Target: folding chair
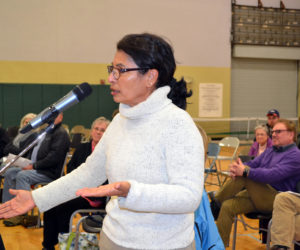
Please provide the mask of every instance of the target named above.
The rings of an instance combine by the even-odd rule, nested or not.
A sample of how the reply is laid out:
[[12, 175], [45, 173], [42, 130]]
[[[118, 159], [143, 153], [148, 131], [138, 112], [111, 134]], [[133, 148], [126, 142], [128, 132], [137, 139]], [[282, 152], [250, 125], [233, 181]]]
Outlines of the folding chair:
[[[69, 232], [71, 233], [73, 230], [73, 221], [76, 214], [81, 214], [85, 215], [81, 217], [78, 221], [75, 228], [75, 244], [74, 250], [78, 250], [78, 243], [80, 231], [79, 232], [80, 226], [82, 223], [82, 227], [86, 232], [93, 233], [100, 233], [102, 228], [102, 222], [106, 214], [106, 213], [105, 209], [80, 209], [75, 211], [74, 211], [71, 216], [69, 226]], [[98, 221], [99, 223], [100, 224], [94, 227], [85, 225], [85, 223], [87, 219], [95, 217], [96, 215], [102, 219]]]
[[[221, 165], [221, 161], [228, 161], [232, 162], [236, 158], [238, 149], [240, 142], [238, 138], [236, 137], [224, 137], [219, 143], [219, 145], [221, 149], [219, 154], [217, 158], [218, 163], [219, 167], [219, 171], [217, 173], [223, 176], [224, 178], [225, 179], [221, 182], [220, 178], [218, 178], [219, 184], [221, 186], [225, 183], [229, 175], [229, 172], [227, 171], [222, 170]], [[223, 153], [226, 152], [226, 153], [224, 156]]]
[[[240, 221], [242, 222], [245, 229], [246, 231], [248, 227], [249, 228], [255, 230], [257, 230], [266, 232], [269, 230], [265, 228], [255, 227], [254, 227], [246, 223], [242, 216], [240, 219], [238, 216], [237, 214], [234, 219], [233, 235], [232, 244], [232, 250], [235, 250], [236, 245], [237, 229], [237, 222]], [[266, 220], [270, 220], [272, 216], [272, 213], [267, 213], [267, 214], [256, 212], [253, 212], [245, 214], [245, 217], [252, 219], [262, 220], [262, 219]]]
[[[207, 179], [209, 174], [213, 173], [217, 173], [217, 170], [216, 161], [220, 151], [220, 147], [218, 144], [214, 143], [208, 143], [207, 157], [209, 162], [209, 167], [204, 169], [206, 174], [204, 179], [204, 183], [205, 183]], [[218, 180], [218, 182], [220, 182], [219, 177], [217, 174]], [[215, 184], [213, 183], [206, 183], [209, 184]]]

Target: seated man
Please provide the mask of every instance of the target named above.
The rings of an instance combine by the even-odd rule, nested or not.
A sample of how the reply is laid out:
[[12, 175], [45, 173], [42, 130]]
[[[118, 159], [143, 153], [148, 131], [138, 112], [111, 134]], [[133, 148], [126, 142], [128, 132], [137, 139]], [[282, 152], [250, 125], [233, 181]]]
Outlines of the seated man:
[[267, 116], [267, 121], [266, 125], [268, 129], [268, 136], [272, 138], [272, 134], [271, 132], [274, 126], [278, 121], [280, 119], [280, 115], [279, 111], [275, 109], [270, 109], [272, 110], [269, 110], [266, 116]]
[[296, 127], [294, 123], [284, 119], [280, 119], [274, 126], [272, 133], [272, 137], [273, 147], [266, 149], [260, 156], [255, 158], [251, 161], [243, 164], [240, 159], [230, 165], [230, 172], [232, 179], [225, 184], [216, 194], [210, 193], [212, 211], [217, 222], [218, 229], [225, 246], [229, 246], [229, 241], [230, 233], [234, 217], [238, 214], [253, 212], [263, 212], [268, 213], [272, 212], [273, 206], [273, 202], [278, 191], [296, 191], [296, 184], [300, 179], [300, 152], [295, 143], [296, 137]]
[[271, 250], [276, 250], [293, 249], [293, 244], [292, 242], [294, 239], [299, 240], [300, 238], [300, 197], [290, 193], [286, 192], [282, 192], [277, 195], [275, 199], [272, 218], [271, 235], [272, 246]]
[[[58, 234], [64, 232], [69, 232], [69, 223], [71, 215], [73, 212], [79, 209], [89, 209], [93, 208], [84, 198], [80, 197], [64, 203], [49, 210], [44, 213], [44, 229], [43, 234], [44, 238], [43, 243], [43, 249], [54, 250], [55, 246], [58, 242]], [[86, 143], [82, 143], [78, 146], [71, 159], [67, 166], [67, 171], [68, 173], [72, 171], [82, 164], [86, 159], [92, 152], [97, 144], [100, 140], [110, 122], [104, 117], [99, 117], [92, 123], [91, 130], [91, 141]], [[106, 198], [102, 197], [101, 199], [102, 203], [98, 208], [105, 208]]]
[[[30, 156], [33, 163], [21, 169], [16, 167], [12, 167], [7, 170], [4, 175], [4, 183], [2, 199], [3, 203], [13, 198], [9, 191], [10, 188], [15, 189], [30, 190], [32, 185], [42, 182], [50, 182], [60, 177], [67, 151], [68, 153], [70, 142], [69, 137], [65, 129], [61, 125], [63, 115], [61, 112], [54, 121], [55, 126], [53, 130], [45, 135], [32, 150]], [[18, 216], [13, 218], [5, 220], [3, 223], [7, 226], [14, 226], [22, 223], [23, 216]]]

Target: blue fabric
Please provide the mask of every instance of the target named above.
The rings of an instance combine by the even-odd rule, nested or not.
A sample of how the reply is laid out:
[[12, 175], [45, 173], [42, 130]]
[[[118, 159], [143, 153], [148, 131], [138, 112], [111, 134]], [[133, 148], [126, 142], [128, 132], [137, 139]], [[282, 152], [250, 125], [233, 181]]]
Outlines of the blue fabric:
[[213, 216], [211, 212], [210, 204], [205, 190], [203, 190], [202, 200], [198, 208], [195, 212], [195, 224], [194, 228], [195, 232], [195, 236], [196, 250], [224, 250], [225, 248], [222, 240], [220, 236], [214, 220]]

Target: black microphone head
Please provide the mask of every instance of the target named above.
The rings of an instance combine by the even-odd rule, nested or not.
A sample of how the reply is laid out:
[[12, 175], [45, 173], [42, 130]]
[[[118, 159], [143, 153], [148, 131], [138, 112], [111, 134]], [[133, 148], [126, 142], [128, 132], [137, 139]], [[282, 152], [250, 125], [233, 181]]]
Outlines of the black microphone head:
[[33, 128], [29, 122], [27, 125], [20, 130], [20, 133], [24, 134], [28, 132]]
[[83, 100], [84, 98], [88, 96], [92, 93], [92, 89], [90, 85], [86, 82], [85, 82], [81, 84], [76, 86], [73, 90], [72, 90], [74, 94], [75, 94], [79, 101]]

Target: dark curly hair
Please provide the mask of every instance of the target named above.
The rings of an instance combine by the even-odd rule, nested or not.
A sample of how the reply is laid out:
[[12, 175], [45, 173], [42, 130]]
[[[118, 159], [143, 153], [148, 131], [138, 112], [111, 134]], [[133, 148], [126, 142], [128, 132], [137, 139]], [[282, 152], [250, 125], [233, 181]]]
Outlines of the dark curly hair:
[[[192, 96], [192, 91], [187, 92], [186, 83], [183, 78], [178, 82], [174, 77], [174, 73], [176, 69], [176, 65], [172, 47], [165, 40], [158, 36], [153, 34], [145, 33], [140, 34], [131, 34], [127, 35], [120, 40], [117, 44], [117, 50], [122, 50], [132, 58], [139, 68], [143, 68], [156, 69], [159, 73], [157, 82], [156, 83], [156, 89], [165, 86], [170, 86], [171, 90], [168, 96], [174, 104], [183, 109], [186, 109], [186, 98]], [[145, 74], [148, 70], [141, 70], [140, 73]]]

